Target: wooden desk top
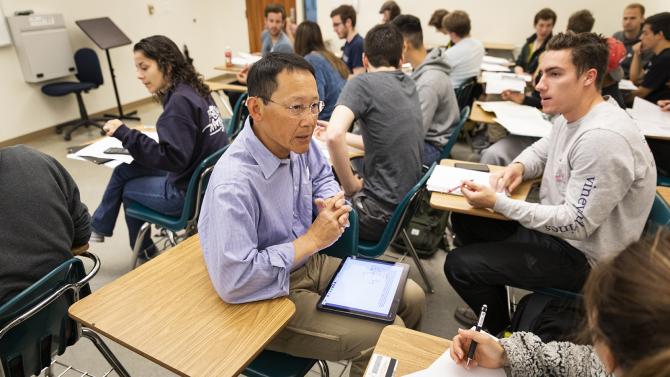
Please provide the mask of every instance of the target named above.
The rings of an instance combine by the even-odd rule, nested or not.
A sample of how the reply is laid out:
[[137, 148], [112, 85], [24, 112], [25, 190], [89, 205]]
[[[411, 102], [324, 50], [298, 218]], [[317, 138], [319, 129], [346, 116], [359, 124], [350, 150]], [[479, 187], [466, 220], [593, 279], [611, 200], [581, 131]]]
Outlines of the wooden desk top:
[[389, 356], [398, 360], [396, 376], [403, 376], [424, 369], [428, 367], [451, 346], [451, 341], [446, 339], [398, 326], [392, 325], [384, 328], [375, 348], [373, 353]]
[[661, 186], [657, 186], [657, 192], [666, 203], [670, 205], [670, 187]]
[[225, 73], [231, 74], [235, 75], [243, 69], [244, 69], [244, 66], [238, 65], [229, 66], [223, 65], [219, 65], [221, 66], [215, 66], [214, 69], [222, 71]]
[[470, 120], [477, 123], [494, 124], [498, 124], [494, 119], [495, 115], [493, 113], [484, 111], [481, 106], [479, 101], [475, 101], [473, 104], [472, 110], [469, 117]]
[[[469, 205], [466, 199], [462, 196], [435, 192], [431, 192], [430, 206], [440, 210], [449, 211], [484, 217], [502, 220], [508, 220], [506, 217], [489, 209], [476, 209]], [[534, 181], [525, 181], [518, 186], [510, 198], [520, 200], [525, 200]], [[467, 162], [448, 159], [443, 159], [439, 164], [446, 166], [452, 166], [456, 162]], [[505, 169], [502, 166], [488, 165], [491, 172], [496, 172]]]
[[295, 312], [295, 305], [286, 297], [246, 304], [231, 305], [223, 302], [214, 290], [204, 263], [199, 242], [199, 236], [195, 235], [163, 254], [101, 288], [70, 307], [69, 314], [76, 320], [145, 357], [182, 376], [234, 376], [239, 374], [246, 366], [285, 325]]
[[219, 91], [223, 90], [228, 91], [244, 93], [247, 92], [247, 86], [243, 85], [239, 85], [219, 82], [217, 81], [205, 81], [205, 84], [208, 85], [211, 91]]

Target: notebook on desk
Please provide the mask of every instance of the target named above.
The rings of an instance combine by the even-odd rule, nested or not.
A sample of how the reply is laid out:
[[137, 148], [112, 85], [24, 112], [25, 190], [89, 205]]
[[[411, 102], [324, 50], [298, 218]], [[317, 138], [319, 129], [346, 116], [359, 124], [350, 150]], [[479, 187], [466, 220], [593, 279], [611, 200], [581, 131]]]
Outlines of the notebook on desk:
[[462, 181], [472, 181], [481, 185], [489, 186], [489, 179], [490, 173], [441, 165], [437, 165], [427, 182], [427, 190], [432, 191], [452, 194], [455, 195], [462, 195], [460, 188], [453, 190], [451, 190], [460, 185]]

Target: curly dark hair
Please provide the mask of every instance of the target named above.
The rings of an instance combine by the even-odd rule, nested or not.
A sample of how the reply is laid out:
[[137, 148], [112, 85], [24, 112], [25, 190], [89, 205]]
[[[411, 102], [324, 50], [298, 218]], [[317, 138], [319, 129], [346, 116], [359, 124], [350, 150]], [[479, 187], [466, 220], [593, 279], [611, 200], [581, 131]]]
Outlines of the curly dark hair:
[[148, 58], [156, 61], [159, 69], [166, 79], [168, 83], [167, 87], [156, 92], [156, 95], [161, 102], [166, 94], [175, 88], [178, 84], [183, 83], [193, 88], [201, 97], [206, 98], [210, 96], [210, 88], [203, 82], [203, 76], [196, 71], [193, 65], [189, 63], [176, 44], [168, 38], [162, 35], [155, 35], [143, 39], [134, 45], [134, 52], [140, 51]]

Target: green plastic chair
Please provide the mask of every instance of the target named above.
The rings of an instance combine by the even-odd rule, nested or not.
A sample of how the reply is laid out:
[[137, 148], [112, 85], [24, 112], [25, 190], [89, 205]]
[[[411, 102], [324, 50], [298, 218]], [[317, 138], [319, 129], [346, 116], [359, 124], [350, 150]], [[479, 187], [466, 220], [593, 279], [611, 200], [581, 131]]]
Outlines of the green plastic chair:
[[663, 226], [670, 224], [670, 208], [669, 204], [662, 199], [657, 192], [648, 218], [648, 222], [654, 223]]
[[245, 92], [239, 97], [234, 106], [233, 111], [232, 117], [224, 120], [224, 124], [227, 136], [232, 140], [237, 136], [243, 127], [245, 121], [248, 114], [248, 110], [245, 104], [245, 102], [248, 97], [248, 93]]
[[93, 260], [94, 265], [87, 275], [82, 260], [76, 257], [66, 261], [48, 274], [0, 306], [0, 377], [20, 377], [37, 375], [46, 368], [50, 371], [53, 358], [64, 353], [67, 347], [75, 344], [82, 335], [91, 340], [119, 376], [128, 377], [128, 373], [98, 335], [90, 329], [84, 328], [68, 316], [68, 309], [73, 303], [90, 294], [89, 282], [100, 268], [100, 260], [93, 254], [85, 253], [80, 256]]
[[[329, 375], [328, 365], [325, 361], [292, 356], [287, 354], [273, 351], [265, 350], [255, 359], [252, 362], [243, 373], [247, 377], [301, 377], [308, 373], [317, 362], [321, 372], [321, 376], [326, 377]], [[350, 225], [338, 240], [332, 245], [320, 252], [330, 256], [337, 257], [342, 259], [352, 255], [356, 255], [358, 242], [358, 216], [354, 209], [349, 214], [349, 221]]]
[[450, 153], [457, 140], [459, 135], [468, 119], [470, 112], [470, 106], [465, 106], [460, 112], [460, 119], [457, 125], [454, 129], [450, 137], [449, 138], [448, 142], [443, 148], [441, 152], [441, 159], [445, 159], [449, 158]]
[[385, 251], [389, 246], [391, 242], [398, 234], [402, 235], [404, 243], [409, 246], [408, 249], [430, 293], [435, 292], [426, 274], [415, 250], [408, 236], [405, 227], [415, 212], [422, 197], [426, 191], [425, 184], [432, 173], [436, 164], [433, 164], [414, 187], [408, 192], [405, 195], [394, 211], [383, 233], [378, 241], [374, 242], [359, 240], [357, 251], [359, 255], [374, 258], [383, 255]]
[[659, 174], [657, 176], [657, 186], [670, 186], [670, 177]]
[[137, 266], [141, 252], [142, 240], [153, 224], [166, 230], [168, 239], [172, 246], [176, 245], [178, 240], [176, 236], [177, 232], [185, 230], [184, 239], [197, 232], [197, 224], [202, 200], [210, 175], [216, 163], [229, 146], [225, 146], [202, 161], [194, 171], [189, 182], [185, 196], [184, 206], [181, 215], [178, 217], [168, 216], [153, 210], [139, 203], [135, 202], [130, 205], [126, 209], [126, 215], [144, 221], [136, 239], [134, 245], [133, 254], [134, 258], [133, 263], [133, 268]]

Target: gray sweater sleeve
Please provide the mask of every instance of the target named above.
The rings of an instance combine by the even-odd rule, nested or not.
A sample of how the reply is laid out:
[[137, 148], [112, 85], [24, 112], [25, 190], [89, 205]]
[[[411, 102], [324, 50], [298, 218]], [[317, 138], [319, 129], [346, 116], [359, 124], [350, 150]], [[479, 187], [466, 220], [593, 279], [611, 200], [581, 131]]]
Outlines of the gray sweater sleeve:
[[523, 176], [524, 180], [534, 179], [541, 176], [543, 172], [547, 160], [548, 152], [548, 147], [552, 141], [551, 137], [553, 134], [540, 139], [527, 148], [518, 156], [512, 161], [522, 163], [524, 167], [524, 174]]
[[509, 338], [501, 339], [500, 342], [505, 351], [512, 377], [544, 376], [565, 377], [604, 377], [608, 376], [602, 364], [593, 350], [590, 346], [577, 345], [569, 342], [557, 342], [543, 343], [540, 338], [531, 333], [523, 332], [516, 332]]
[[[583, 240], [588, 238], [608, 217], [611, 212], [625, 196], [635, 178], [631, 147], [621, 135], [605, 129], [595, 129], [585, 133], [574, 143], [568, 156], [571, 168], [565, 187], [565, 197], [563, 203], [556, 205], [543, 205], [512, 199], [498, 193], [495, 205], [493, 209], [511, 219], [519, 221], [523, 226], [566, 239]], [[518, 158], [534, 176], [539, 168], [538, 157], [534, 161], [526, 155]], [[532, 153], [542, 147], [546, 147], [547, 140], [542, 139], [525, 151]], [[524, 161], [530, 161], [529, 165], [525, 165]]]

